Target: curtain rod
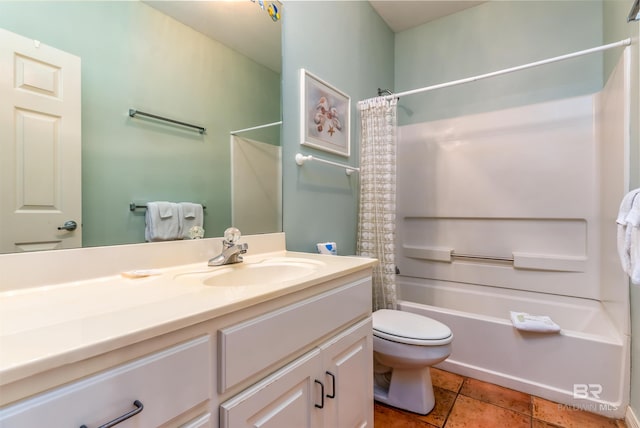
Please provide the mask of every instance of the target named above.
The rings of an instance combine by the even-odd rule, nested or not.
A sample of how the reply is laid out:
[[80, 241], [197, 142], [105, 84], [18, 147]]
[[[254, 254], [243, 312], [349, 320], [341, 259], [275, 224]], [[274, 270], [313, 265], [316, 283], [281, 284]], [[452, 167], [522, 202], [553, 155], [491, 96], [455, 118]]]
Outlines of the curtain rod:
[[613, 43], [589, 49], [551, 58], [518, 66], [476, 76], [434, 85], [417, 89], [396, 93], [392, 95], [384, 96], [388, 100], [395, 98], [429, 91], [458, 85], [472, 82], [487, 78], [501, 75], [530, 68], [564, 60], [588, 54], [599, 52], [610, 49], [623, 46], [629, 46], [632, 39], [629, 38]]
[[234, 131], [231, 131], [230, 134], [233, 135], [244, 132], [260, 129], [274, 126], [283, 124], [282, 123], [282, 121], [277, 121], [279, 122], [267, 123], [269, 124], [260, 125], [252, 127]]

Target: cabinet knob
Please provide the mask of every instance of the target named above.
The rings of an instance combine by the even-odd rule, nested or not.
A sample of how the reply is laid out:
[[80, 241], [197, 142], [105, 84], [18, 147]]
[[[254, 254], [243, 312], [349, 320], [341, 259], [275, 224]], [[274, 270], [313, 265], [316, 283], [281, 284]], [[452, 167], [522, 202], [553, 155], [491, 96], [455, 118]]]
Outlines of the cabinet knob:
[[[110, 428], [139, 413], [143, 411], [144, 405], [138, 400], [134, 400], [133, 404], [136, 408], [133, 410], [124, 414], [121, 416], [105, 424], [100, 426], [99, 428]], [[85, 425], [83, 425], [79, 428], [89, 428]]]

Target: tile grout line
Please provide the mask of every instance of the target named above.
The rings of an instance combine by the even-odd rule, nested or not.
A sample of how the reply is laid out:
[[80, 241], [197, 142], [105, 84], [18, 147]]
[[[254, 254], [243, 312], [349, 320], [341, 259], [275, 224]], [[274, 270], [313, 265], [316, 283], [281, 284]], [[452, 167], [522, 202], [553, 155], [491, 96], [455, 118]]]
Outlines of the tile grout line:
[[444, 421], [441, 428], [446, 428], [447, 423], [455, 405], [460, 395], [460, 391], [462, 390], [462, 387], [467, 378], [465, 377], [464, 376], [463, 380], [455, 393], [456, 394], [452, 404], [447, 413], [444, 419]]

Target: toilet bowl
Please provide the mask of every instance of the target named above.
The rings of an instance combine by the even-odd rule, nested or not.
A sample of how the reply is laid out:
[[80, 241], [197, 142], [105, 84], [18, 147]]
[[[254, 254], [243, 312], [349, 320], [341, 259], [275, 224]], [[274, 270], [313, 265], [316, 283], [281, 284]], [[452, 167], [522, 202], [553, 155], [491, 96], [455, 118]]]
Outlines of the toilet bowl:
[[433, 319], [412, 313], [395, 310], [382, 309], [373, 312], [374, 387], [374, 398], [378, 401], [402, 409], [421, 414], [428, 414], [435, 405], [435, 401], [429, 367], [444, 360], [450, 355], [453, 336], [451, 330], [445, 325]]

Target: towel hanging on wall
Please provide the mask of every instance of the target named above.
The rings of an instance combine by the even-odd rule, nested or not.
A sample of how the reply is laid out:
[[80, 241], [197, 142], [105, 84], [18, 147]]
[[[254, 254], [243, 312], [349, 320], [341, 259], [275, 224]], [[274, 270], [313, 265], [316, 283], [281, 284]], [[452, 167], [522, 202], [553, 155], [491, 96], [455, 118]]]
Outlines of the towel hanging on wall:
[[182, 202], [178, 204], [181, 222], [181, 237], [184, 239], [193, 239], [193, 228], [203, 228], [203, 207], [201, 204], [186, 202]]
[[[200, 204], [188, 202], [175, 203], [163, 201], [147, 202], [145, 218], [146, 222], [145, 233], [145, 238], [147, 242], [164, 241], [186, 239], [192, 239], [196, 237], [202, 237], [204, 230], [202, 229], [204, 220], [203, 215], [204, 206]], [[194, 229], [199, 232], [194, 234]]]
[[623, 270], [628, 274], [633, 284], [640, 284], [640, 196], [640, 188], [631, 191], [625, 195], [621, 203], [616, 221], [617, 225], [617, 248]]
[[174, 203], [162, 201], [156, 202], [148, 202], [145, 218], [146, 220], [145, 239], [149, 242], [181, 239], [180, 218], [178, 210], [178, 205]]

